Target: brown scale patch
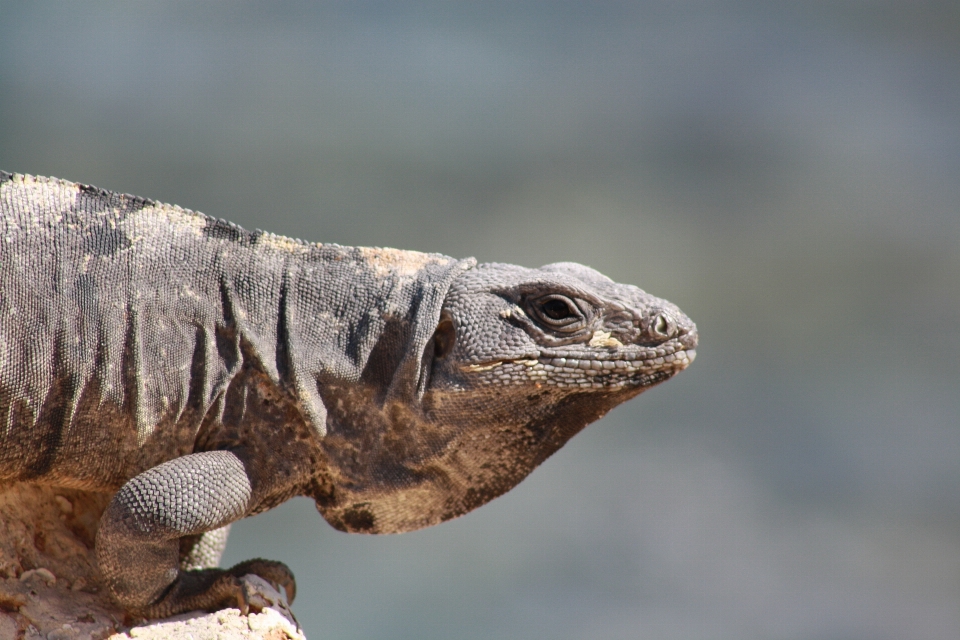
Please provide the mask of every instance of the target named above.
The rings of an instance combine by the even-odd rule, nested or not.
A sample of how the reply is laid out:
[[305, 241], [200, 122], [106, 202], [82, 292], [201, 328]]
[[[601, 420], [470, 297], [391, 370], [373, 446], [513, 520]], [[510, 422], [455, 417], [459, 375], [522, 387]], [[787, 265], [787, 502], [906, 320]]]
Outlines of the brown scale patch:
[[375, 528], [375, 519], [374, 514], [368, 509], [369, 503], [358, 503], [343, 511], [339, 522], [343, 527], [341, 530], [354, 533], [363, 533], [372, 532]]
[[255, 488], [250, 515], [268, 510], [294, 496], [320, 490], [315, 486], [314, 477], [317, 445], [315, 434], [306, 422], [289, 393], [272, 382], [266, 373], [248, 363], [234, 378], [226, 392], [225, 409], [222, 419], [210, 421], [198, 436], [195, 451], [230, 450], [236, 452], [256, 475], [253, 481]]

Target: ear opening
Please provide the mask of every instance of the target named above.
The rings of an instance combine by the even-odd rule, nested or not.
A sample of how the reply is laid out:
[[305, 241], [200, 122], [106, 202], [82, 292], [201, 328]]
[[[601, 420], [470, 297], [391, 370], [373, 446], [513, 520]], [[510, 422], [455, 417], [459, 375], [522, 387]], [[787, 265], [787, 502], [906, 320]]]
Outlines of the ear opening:
[[434, 332], [423, 353], [420, 366], [420, 376], [417, 389], [418, 397], [422, 397], [429, 385], [432, 374], [433, 363], [446, 357], [453, 349], [456, 337], [455, 327], [452, 318], [448, 312], [442, 312], [440, 319]]
[[434, 337], [441, 323], [443, 303], [450, 285], [460, 274], [476, 266], [476, 261], [471, 258], [451, 262], [441, 265], [427, 265], [419, 275], [418, 291], [415, 297], [416, 310], [412, 320], [411, 337], [385, 396], [385, 401], [398, 398], [419, 401], [425, 392], [430, 368], [426, 363], [430, 362], [435, 354]]
[[433, 344], [434, 348], [433, 357], [436, 359], [443, 359], [451, 352], [455, 344], [456, 338], [456, 332], [452, 317], [448, 312], [442, 312], [433, 336]]

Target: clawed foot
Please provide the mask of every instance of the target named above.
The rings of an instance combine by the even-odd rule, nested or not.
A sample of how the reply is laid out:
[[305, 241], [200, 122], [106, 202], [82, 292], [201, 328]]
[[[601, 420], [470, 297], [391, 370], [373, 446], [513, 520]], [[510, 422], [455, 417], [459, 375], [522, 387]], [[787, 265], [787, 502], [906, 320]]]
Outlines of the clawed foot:
[[[299, 630], [301, 628], [289, 605], [289, 600], [275, 585], [254, 574], [246, 574], [240, 578], [247, 612], [245, 614], [262, 612], [266, 608], [274, 609], [282, 615]], [[241, 607], [241, 612], [245, 611]]]
[[[252, 574], [261, 578], [273, 586], [276, 590], [285, 592], [287, 603], [292, 604], [296, 595], [296, 588], [295, 579], [289, 568], [282, 562], [259, 559], [253, 559], [238, 564], [227, 570], [228, 574], [241, 578], [247, 575]], [[244, 613], [248, 613], [240, 609]]]
[[196, 570], [181, 572], [169, 590], [159, 602], [136, 612], [146, 618], [162, 618], [193, 610], [215, 611], [226, 608], [237, 607], [244, 616], [251, 612], [258, 613], [267, 607], [274, 608], [299, 628], [298, 624], [289, 607], [296, 594], [295, 578], [288, 567], [280, 562], [258, 559], [254, 559], [236, 565], [228, 570], [214, 569]]
[[229, 569], [228, 573], [239, 578], [242, 584], [242, 593], [243, 601], [240, 607], [241, 613], [247, 615], [251, 612], [258, 613], [268, 607], [276, 610], [289, 620], [299, 630], [300, 626], [290, 607], [296, 595], [296, 586], [294, 576], [287, 566], [281, 562], [258, 559], [253, 559], [239, 564]]

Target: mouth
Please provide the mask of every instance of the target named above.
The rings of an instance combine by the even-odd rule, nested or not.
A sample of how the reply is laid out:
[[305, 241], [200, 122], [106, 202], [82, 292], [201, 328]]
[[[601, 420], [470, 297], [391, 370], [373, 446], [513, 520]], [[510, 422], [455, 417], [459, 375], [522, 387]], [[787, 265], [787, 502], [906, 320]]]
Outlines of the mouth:
[[690, 365], [696, 357], [695, 343], [689, 346], [676, 341], [653, 347], [640, 347], [618, 350], [600, 357], [596, 350], [590, 352], [571, 349], [542, 351], [537, 358], [498, 361], [467, 365], [462, 368], [476, 377], [481, 384], [498, 385], [531, 382], [564, 388], [601, 389], [617, 389], [627, 387], [647, 387], [666, 380]]
[[558, 386], [565, 386], [585, 388], [605, 388], [627, 386], [649, 386], [663, 381], [688, 367], [696, 357], [696, 350], [676, 344], [610, 354], [610, 357], [598, 358], [596, 354], [542, 354], [538, 361], [547, 375], [555, 379]]

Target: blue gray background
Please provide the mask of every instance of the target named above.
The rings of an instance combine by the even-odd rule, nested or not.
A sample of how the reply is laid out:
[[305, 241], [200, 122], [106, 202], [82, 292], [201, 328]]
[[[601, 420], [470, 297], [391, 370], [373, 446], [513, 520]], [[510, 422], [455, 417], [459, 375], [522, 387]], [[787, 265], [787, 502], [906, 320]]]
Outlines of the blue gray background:
[[236, 526], [226, 562], [257, 556], [283, 559], [297, 572], [300, 590], [295, 609], [311, 638], [790, 639], [955, 639], [960, 635], [960, 4], [953, 1], [647, 2], [326, 3], [0, 2], [0, 168], [80, 181], [176, 203], [242, 224], [315, 241], [394, 246], [535, 266], [557, 260], [579, 261], [676, 302], [699, 323], [703, 344], [693, 368], [592, 425], [512, 492], [462, 519], [421, 532], [387, 537], [348, 536], [330, 529], [303, 498]]

